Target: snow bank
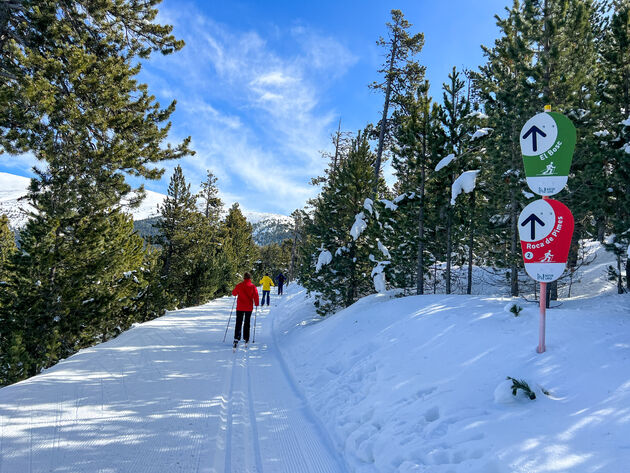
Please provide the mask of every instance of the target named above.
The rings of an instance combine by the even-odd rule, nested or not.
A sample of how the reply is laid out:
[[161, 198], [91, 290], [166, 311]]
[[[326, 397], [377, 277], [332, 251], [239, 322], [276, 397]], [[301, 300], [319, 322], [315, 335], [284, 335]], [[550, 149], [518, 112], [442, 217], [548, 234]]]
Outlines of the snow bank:
[[[303, 292], [282, 303], [273, 316], [279, 346], [308, 402], [322, 420], [338, 449], [343, 450], [350, 471], [365, 473], [418, 472], [444, 473], [621, 472], [630, 464], [630, 451], [627, 447], [630, 434], [630, 385], [626, 363], [630, 354], [630, 295], [610, 296], [564, 301], [561, 307], [547, 312], [547, 353], [535, 353], [538, 336], [538, 304], [526, 304], [519, 318], [505, 312], [506, 299], [477, 296], [416, 296], [392, 299], [392, 292], [369, 296], [337, 314], [319, 320]], [[537, 398], [532, 401], [519, 390], [514, 397], [508, 376], [527, 382]]]

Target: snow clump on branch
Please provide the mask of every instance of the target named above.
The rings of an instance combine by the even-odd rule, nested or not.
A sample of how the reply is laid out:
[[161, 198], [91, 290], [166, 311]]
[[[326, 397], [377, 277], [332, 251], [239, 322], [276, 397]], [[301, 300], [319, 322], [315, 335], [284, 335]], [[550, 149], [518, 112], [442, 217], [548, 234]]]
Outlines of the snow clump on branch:
[[436, 166], [435, 169], [436, 172], [440, 170], [449, 164], [455, 159], [455, 155], [452, 153], [443, 158]]
[[471, 140], [475, 140], [491, 133], [494, 130], [491, 128], [480, 128], [472, 135]]
[[328, 250], [321, 248], [322, 251], [320, 252], [317, 263], [316, 268], [316, 272], [319, 272], [321, 268], [325, 265], [329, 264], [332, 260], [332, 255]]
[[362, 233], [367, 227], [367, 223], [365, 220], [365, 216], [363, 212], [361, 212], [355, 216], [355, 221], [350, 231], [350, 233], [354, 240], [356, 241]]
[[462, 191], [466, 193], [472, 192], [475, 188], [477, 174], [481, 171], [477, 170], [473, 170], [469, 171], [466, 171], [459, 176], [454, 182], [452, 186], [452, 192], [451, 205], [455, 205], [456, 198]]

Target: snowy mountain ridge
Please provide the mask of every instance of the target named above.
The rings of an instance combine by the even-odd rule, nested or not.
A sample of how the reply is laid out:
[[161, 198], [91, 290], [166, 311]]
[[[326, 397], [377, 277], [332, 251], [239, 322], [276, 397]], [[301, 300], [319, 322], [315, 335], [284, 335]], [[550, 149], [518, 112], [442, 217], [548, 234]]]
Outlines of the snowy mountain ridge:
[[[33, 209], [26, 201], [20, 199], [26, 195], [30, 182], [29, 178], [8, 173], [0, 172], [0, 215], [7, 214], [12, 228], [17, 229], [24, 227], [28, 219], [28, 212]], [[269, 238], [268, 234], [276, 227], [293, 227], [293, 218], [280, 214], [241, 210], [244, 216], [254, 227], [254, 238], [256, 239], [259, 231], [265, 240]], [[145, 189], [145, 197], [137, 208], [129, 209], [135, 221], [140, 221], [157, 217], [159, 213], [157, 208], [165, 199], [167, 195]]]

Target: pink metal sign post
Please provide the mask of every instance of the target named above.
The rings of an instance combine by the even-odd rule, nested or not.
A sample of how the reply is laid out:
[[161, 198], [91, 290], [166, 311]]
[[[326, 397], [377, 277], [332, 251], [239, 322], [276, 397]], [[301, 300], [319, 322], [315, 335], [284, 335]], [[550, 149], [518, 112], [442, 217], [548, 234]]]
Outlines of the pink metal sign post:
[[547, 283], [541, 281], [540, 286], [540, 308], [539, 331], [539, 343], [537, 349], [537, 353], [544, 353], [546, 349], [545, 344], [545, 335], [546, 313], [546, 289]]
[[546, 291], [547, 284], [558, 279], [564, 271], [567, 263], [574, 226], [574, 219], [569, 209], [559, 201], [543, 196], [543, 199], [534, 201], [524, 208], [519, 217], [518, 223], [525, 270], [533, 279], [540, 282], [540, 312], [538, 353], [544, 353], [546, 349], [545, 345]]

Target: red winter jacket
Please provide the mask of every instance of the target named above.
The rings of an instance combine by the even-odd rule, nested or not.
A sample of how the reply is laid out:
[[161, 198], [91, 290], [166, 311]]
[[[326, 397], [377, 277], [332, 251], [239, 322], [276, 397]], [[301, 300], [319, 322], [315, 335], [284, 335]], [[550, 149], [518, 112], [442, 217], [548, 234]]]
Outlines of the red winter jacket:
[[257, 307], [259, 304], [259, 295], [256, 286], [252, 283], [250, 279], [246, 279], [237, 285], [232, 292], [232, 296], [237, 296], [236, 311], [252, 311], [254, 303]]

